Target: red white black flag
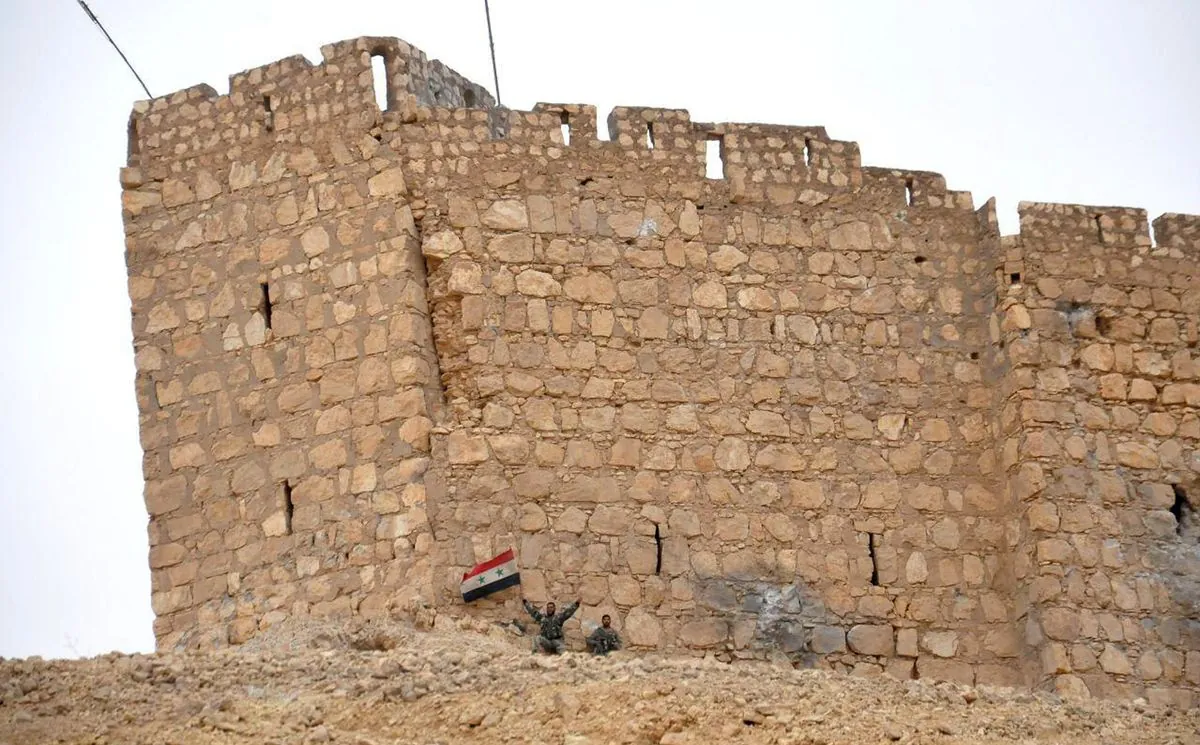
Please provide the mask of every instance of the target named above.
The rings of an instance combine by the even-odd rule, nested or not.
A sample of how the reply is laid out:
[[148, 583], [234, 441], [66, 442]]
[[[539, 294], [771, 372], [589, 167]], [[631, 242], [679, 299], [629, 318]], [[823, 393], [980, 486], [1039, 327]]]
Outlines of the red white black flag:
[[506, 588], [521, 584], [513, 549], [509, 549], [488, 561], [480, 564], [464, 575], [461, 585], [461, 592], [465, 602], [470, 602]]

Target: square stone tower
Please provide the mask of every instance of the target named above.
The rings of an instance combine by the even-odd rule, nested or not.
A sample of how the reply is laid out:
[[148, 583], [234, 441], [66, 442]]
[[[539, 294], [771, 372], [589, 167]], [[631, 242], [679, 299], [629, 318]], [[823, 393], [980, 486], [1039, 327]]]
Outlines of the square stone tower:
[[[846, 670], [1055, 688], [1071, 695], [1140, 695], [1189, 706], [1200, 688], [1200, 519], [1191, 513], [1200, 496], [1200, 217], [1164, 214], [1151, 232], [1143, 210], [1023, 203], [1019, 235], [1001, 237], [991, 201], [980, 208], [934, 173], [862, 167], [857, 144], [831, 139], [821, 127], [693, 123], [685, 110], [617, 107], [598, 140], [594, 106], [538, 104], [531, 112], [497, 108], [487, 91], [397, 39], [361, 38], [324, 47], [320, 66], [297, 56], [233, 76], [227, 96], [203, 85], [135, 106], [122, 178], [157, 638], [162, 648], [235, 644], [291, 616], [405, 615], [418, 606], [500, 620], [519, 614], [519, 599], [582, 598], [584, 624], [611, 612], [630, 647], [732, 658], [771, 657]], [[521, 565], [521, 587], [464, 607], [457, 591], [463, 571], [511, 546]], [[377, 106], [372, 57], [384, 59], [387, 108]]]

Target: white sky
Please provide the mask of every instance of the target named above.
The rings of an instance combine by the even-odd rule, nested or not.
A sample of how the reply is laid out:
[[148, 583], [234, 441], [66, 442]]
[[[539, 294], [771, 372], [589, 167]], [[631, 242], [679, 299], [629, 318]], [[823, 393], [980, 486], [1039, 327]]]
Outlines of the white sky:
[[[525, 110], [537, 101], [597, 104], [601, 119], [618, 104], [688, 108], [694, 120], [824, 125], [833, 138], [859, 141], [865, 164], [939, 171], [953, 188], [973, 191], [977, 206], [994, 194], [1006, 233], [1016, 231], [1016, 202], [1026, 200], [1144, 207], [1152, 214], [1200, 211], [1200, 1], [1021, 0], [913, 2], [785, 1], [690, 2], [493, 0], [492, 11], [504, 103]], [[58, 656], [152, 649], [149, 578], [118, 173], [125, 160], [127, 118], [132, 102], [145, 94], [74, 0], [0, 0], [0, 313], [5, 337], [0, 376], [0, 656]], [[230, 74], [300, 52], [317, 63], [321, 44], [362, 35], [398, 36], [490, 88], [491, 74], [482, 1], [340, 0], [92, 0], [91, 6], [158, 96], [205, 81], [224, 94]]]

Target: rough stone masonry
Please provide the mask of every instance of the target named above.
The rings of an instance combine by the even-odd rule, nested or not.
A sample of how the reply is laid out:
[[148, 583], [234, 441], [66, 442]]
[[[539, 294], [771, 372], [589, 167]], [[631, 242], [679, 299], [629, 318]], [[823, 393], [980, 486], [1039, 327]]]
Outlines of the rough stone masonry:
[[[463, 608], [457, 584], [466, 568], [513, 546], [530, 600], [582, 598], [585, 622], [610, 612], [630, 648], [731, 658], [768, 657], [856, 672], [1045, 688], [1076, 696], [1144, 696], [1157, 703], [1194, 706], [1200, 689], [1200, 305], [1200, 216], [1166, 214], [1149, 224], [1144, 210], [1022, 203], [1018, 236], [1000, 236], [992, 201], [979, 208], [933, 173], [862, 167], [856, 143], [832, 140], [822, 128], [692, 122], [686, 110], [615, 108], [599, 140], [594, 106], [538, 104], [531, 112], [500, 109], [486, 91], [398, 39], [363, 38], [326, 46], [320, 66], [296, 56], [233, 76], [228, 96], [203, 85], [134, 106], [128, 167], [121, 171], [157, 638], [160, 648], [237, 644], [290, 616], [401, 615], [424, 606], [501, 621], [519, 616], [518, 591]], [[377, 107], [371, 57], [384, 59], [387, 109]]]

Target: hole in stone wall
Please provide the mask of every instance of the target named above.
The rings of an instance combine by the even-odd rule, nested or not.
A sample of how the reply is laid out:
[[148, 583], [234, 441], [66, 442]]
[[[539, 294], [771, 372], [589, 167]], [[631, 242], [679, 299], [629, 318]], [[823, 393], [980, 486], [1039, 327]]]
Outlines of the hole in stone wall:
[[877, 556], [876, 553], [876, 548], [880, 538], [879, 534], [868, 533], [868, 551], [872, 566], [872, 570], [870, 580], [872, 586], [880, 586], [879, 578]]
[[723, 137], [717, 137], [706, 140], [705, 161], [706, 177], [710, 179], [724, 179], [723, 145]]
[[1097, 332], [1103, 336], [1107, 336], [1111, 329], [1112, 318], [1106, 316], [1095, 316], [1095, 327]]
[[1097, 232], [1098, 239], [1100, 243], [1105, 243], [1105, 235], [1104, 230], [1102, 226], [1101, 220], [1101, 216], [1097, 215], [1094, 219], [1095, 224]]
[[911, 206], [913, 205], [913, 189], [914, 183], [912, 178], [907, 178], [905, 185], [905, 193], [906, 205]]
[[272, 307], [269, 292], [269, 284], [265, 282], [261, 284], [261, 303], [259, 308], [264, 317], [265, 325], [268, 330], [272, 328]]
[[374, 54], [371, 58], [371, 65], [375, 98], [377, 105], [381, 111], [387, 111], [389, 108], [389, 103], [386, 64], [383, 54]]
[[271, 97], [268, 95], [263, 96], [263, 105], [265, 113], [265, 127], [268, 132], [273, 131], [274, 127], [273, 118], [273, 111]]
[[979, 353], [977, 352], [970, 352], [969, 356], [971, 360], [977, 360], [979, 357]]
[[655, 574], [657, 575], [661, 573], [662, 565], [662, 553], [663, 551], [660, 527], [656, 522], [655, 527], [654, 536], [656, 547], [656, 561]]
[[646, 142], [648, 149], [655, 149], [655, 140], [653, 128], [653, 123], [647, 123], [646, 138]]
[[563, 145], [570, 145], [570, 131], [569, 116], [567, 112], [562, 112], [560, 116], [561, 125], [560, 123]]
[[1021, 283], [1021, 275], [1019, 272], [1009, 273], [1009, 285], [1017, 285]]
[[1176, 528], [1176, 533], [1183, 536], [1185, 523], [1190, 517], [1194, 510], [1184, 488], [1177, 484], [1172, 486], [1174, 494], [1174, 501], [1170, 511], [1175, 517], [1177, 523]]
[[918, 264], [922, 264], [926, 262], [927, 258], [923, 255], [919, 255], [914, 258], [914, 263]]
[[464, 89], [463, 94], [464, 106], [468, 108], [476, 107], [476, 95], [474, 91], [470, 89]]
[[813, 164], [814, 156], [811, 143], [811, 139], [806, 139], [803, 150], [803, 159], [806, 166], [810, 166]]
[[292, 534], [292, 527], [294, 510], [294, 506], [292, 498], [292, 488], [289, 481], [285, 481], [282, 486], [283, 496], [283, 505], [285, 512], [285, 530], [287, 534]]

